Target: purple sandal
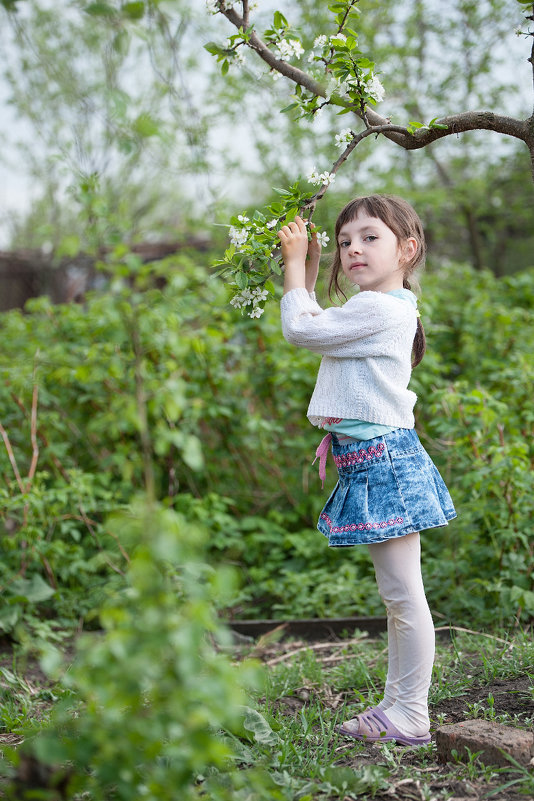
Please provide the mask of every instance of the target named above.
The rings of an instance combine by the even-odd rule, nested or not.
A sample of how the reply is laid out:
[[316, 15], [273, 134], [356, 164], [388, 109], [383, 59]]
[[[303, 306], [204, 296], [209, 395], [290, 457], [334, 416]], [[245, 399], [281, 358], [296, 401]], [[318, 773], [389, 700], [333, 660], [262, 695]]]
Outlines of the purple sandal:
[[[354, 732], [346, 727], [346, 724], [342, 724], [339, 728], [340, 733], [355, 739], [371, 743], [394, 741], [402, 745], [412, 746], [425, 745], [431, 742], [431, 738], [430, 734], [417, 737], [410, 737], [402, 734], [386, 716], [381, 710], [375, 707], [368, 709], [356, 717], [359, 723], [358, 731]], [[365, 733], [359, 733], [363, 723], [368, 732]]]

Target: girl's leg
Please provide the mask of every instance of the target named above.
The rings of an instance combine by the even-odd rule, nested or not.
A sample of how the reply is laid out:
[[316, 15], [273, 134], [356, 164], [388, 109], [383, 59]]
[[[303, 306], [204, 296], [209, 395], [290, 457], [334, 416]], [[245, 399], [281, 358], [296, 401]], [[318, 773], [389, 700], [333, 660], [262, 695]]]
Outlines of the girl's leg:
[[368, 546], [373, 561], [379, 592], [388, 610], [388, 675], [384, 699], [380, 705], [389, 719], [402, 733], [412, 736], [422, 736], [429, 731], [428, 704], [428, 694], [431, 678], [435, 646], [434, 626], [425, 595], [421, 572], [419, 533], [408, 535]]
[[399, 668], [399, 660], [397, 634], [396, 625], [392, 615], [388, 610], [387, 617], [388, 660], [388, 669], [383, 698], [377, 706], [380, 709], [384, 712], [393, 706], [398, 696]]

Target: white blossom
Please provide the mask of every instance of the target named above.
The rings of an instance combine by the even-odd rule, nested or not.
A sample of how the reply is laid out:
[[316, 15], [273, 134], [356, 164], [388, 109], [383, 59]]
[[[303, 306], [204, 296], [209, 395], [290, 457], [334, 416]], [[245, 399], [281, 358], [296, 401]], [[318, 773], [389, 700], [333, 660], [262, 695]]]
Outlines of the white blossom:
[[340, 33], [330, 36], [330, 42], [334, 42], [335, 40], [339, 40], [343, 42], [347, 42], [347, 37], [343, 33]]
[[206, 0], [206, 7], [209, 14], [215, 14], [219, 12], [219, 10], [226, 10], [233, 7], [235, 4], [236, 0], [224, 0], [219, 7], [217, 0]]
[[229, 236], [232, 244], [238, 247], [246, 243], [248, 236], [248, 232], [246, 228], [239, 228], [234, 226], [230, 226], [229, 231]]
[[307, 177], [308, 182], [314, 185], [318, 183], [319, 178], [319, 174], [316, 167], [314, 166], [313, 166], [310, 171], [310, 172]]
[[347, 128], [348, 129], [343, 129], [340, 133], [336, 134], [335, 139], [335, 143], [337, 147], [343, 147], [351, 142], [353, 138], [353, 133], [351, 129]]
[[372, 75], [372, 77], [368, 80], [366, 84], [366, 88], [367, 94], [377, 102], [381, 102], [384, 98], [385, 94], [384, 88], [380, 81], [376, 75]]
[[219, 9], [218, 5], [217, 0], [206, 0], [206, 8], [209, 14], [214, 14], [218, 13]]
[[251, 318], [259, 318], [264, 312], [264, 308], [258, 307], [260, 306], [255, 306], [247, 315]]
[[294, 57], [299, 58], [305, 52], [300, 41], [296, 39], [281, 39], [277, 44], [275, 54], [281, 60], [289, 60]]
[[330, 100], [331, 96], [335, 93], [342, 95], [346, 93], [348, 89], [348, 84], [345, 82], [343, 82], [331, 75], [325, 88], [325, 96], [326, 100]]
[[244, 215], [238, 215], [238, 221], [244, 224], [248, 223], [250, 221], [249, 218]]
[[310, 173], [307, 177], [308, 182], [315, 186], [323, 185], [327, 186], [334, 182], [335, 178], [335, 174], [326, 171], [319, 174], [314, 166]]
[[321, 35], [317, 37], [316, 38], [313, 43], [313, 48], [323, 48], [326, 44], [328, 40], [326, 35]]
[[259, 287], [252, 291], [254, 296], [253, 300], [254, 304], [265, 301], [268, 298], [269, 292], [266, 290]]
[[323, 247], [325, 247], [330, 240], [330, 239], [326, 233], [327, 232], [321, 232], [317, 233], [317, 240], [319, 244]]
[[240, 309], [248, 305], [255, 303], [256, 295], [248, 288], [246, 288], [241, 291], [241, 293], [234, 296], [230, 301], [230, 305], [237, 309]]
[[325, 185], [327, 186], [331, 184], [335, 181], [335, 177], [336, 177], [334, 173], [330, 173], [327, 171], [322, 172], [319, 177], [321, 185]]
[[273, 218], [272, 220], [266, 223], [266, 227], [270, 229], [274, 228], [277, 224], [278, 223], [278, 219], [277, 218]]

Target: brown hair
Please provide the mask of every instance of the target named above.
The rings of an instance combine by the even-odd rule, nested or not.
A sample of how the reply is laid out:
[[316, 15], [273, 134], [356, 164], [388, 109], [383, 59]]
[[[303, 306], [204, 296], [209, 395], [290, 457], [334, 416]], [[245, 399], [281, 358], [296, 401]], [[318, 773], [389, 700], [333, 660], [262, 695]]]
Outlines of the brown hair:
[[[417, 243], [417, 248], [413, 257], [404, 264], [403, 288], [411, 289], [410, 278], [415, 270], [424, 264], [426, 253], [426, 243], [422, 224], [419, 217], [411, 205], [400, 197], [378, 194], [354, 199], [343, 208], [336, 221], [335, 232], [336, 250], [332, 264], [328, 290], [331, 298], [333, 289], [338, 296], [347, 298], [339, 282], [341, 267], [341, 262], [338, 238], [343, 226], [357, 218], [360, 212], [379, 219], [394, 233], [400, 246], [409, 238], [413, 237]], [[413, 358], [412, 367], [417, 366], [422, 359], [426, 349], [426, 342], [424, 330], [419, 317], [413, 345]]]

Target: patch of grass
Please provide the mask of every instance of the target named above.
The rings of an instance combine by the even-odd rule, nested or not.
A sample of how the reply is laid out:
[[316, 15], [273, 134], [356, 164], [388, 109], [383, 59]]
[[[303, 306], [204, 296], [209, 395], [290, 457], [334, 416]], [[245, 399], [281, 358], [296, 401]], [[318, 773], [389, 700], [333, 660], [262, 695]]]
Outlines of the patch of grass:
[[27, 726], [33, 722], [42, 720], [53, 701], [57, 700], [48, 688], [35, 686], [17, 672], [6, 667], [0, 667], [0, 734], [21, 734]]
[[[362, 765], [385, 768], [387, 772], [387, 795], [401, 798], [446, 799], [454, 795], [450, 786], [472, 784], [481, 795], [491, 793], [495, 801], [514, 798], [516, 793], [530, 793], [531, 773], [519, 770], [516, 764], [504, 769], [482, 764], [475, 752], [466, 761], [445, 765], [438, 765], [435, 744], [416, 749], [404, 748], [389, 743], [372, 746], [342, 738], [336, 732], [337, 723], [357, 714], [370, 704], [378, 702], [384, 684], [387, 665], [386, 641], [384, 637], [373, 640], [362, 636], [361, 641], [340, 649], [333, 644], [332, 652], [310, 648], [270, 668], [264, 697], [258, 700], [258, 709], [270, 717], [277, 729], [278, 743], [278, 768], [286, 776], [298, 777], [300, 791], [291, 797], [299, 798], [307, 776], [309, 798], [322, 798], [324, 771], [343, 766], [359, 770]], [[485, 636], [466, 633], [453, 634], [450, 640], [438, 639], [433, 683], [430, 696], [431, 714], [437, 724], [446, 722], [446, 716], [439, 712], [440, 704], [453, 705], [461, 718], [478, 717], [520, 727], [531, 725], [533, 719], [527, 714], [499, 713], [490, 681], [531, 675], [534, 661], [534, 649], [529, 637], [518, 634]], [[479, 685], [483, 686], [478, 700], [471, 700]]]
[[[505, 801], [534, 795], [534, 776], [511, 759], [509, 767], [484, 766], [475, 752], [465, 760], [442, 765], [438, 763], [435, 743], [415, 749], [389, 744], [369, 745], [341, 736], [338, 725], [380, 699], [387, 668], [387, 653], [385, 636], [373, 640], [358, 631], [349, 642], [315, 645], [283, 643], [269, 646], [267, 680], [244, 713], [242, 729], [225, 734], [234, 749], [238, 774], [214, 773], [202, 779], [206, 801], [218, 800], [226, 782], [231, 782], [229, 797], [251, 801], [332, 801], [347, 798], [389, 798], [445, 801], [453, 795], [462, 795], [465, 788], [472, 788], [473, 796]], [[527, 702], [532, 701], [534, 646], [524, 634], [487, 637], [461, 633], [448, 640], [439, 639], [430, 701], [432, 719], [438, 726], [449, 718], [440, 711], [454, 709], [460, 718], [482, 718], [520, 727], [533, 725]], [[20, 732], [29, 721], [37, 719], [55, 699], [50, 690], [33, 686], [14, 670], [0, 671], [3, 732]], [[518, 695], [525, 700], [525, 713], [500, 711], [499, 681], [520, 677]]]

